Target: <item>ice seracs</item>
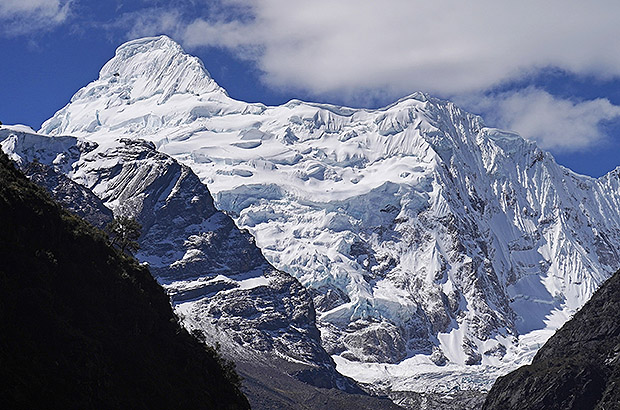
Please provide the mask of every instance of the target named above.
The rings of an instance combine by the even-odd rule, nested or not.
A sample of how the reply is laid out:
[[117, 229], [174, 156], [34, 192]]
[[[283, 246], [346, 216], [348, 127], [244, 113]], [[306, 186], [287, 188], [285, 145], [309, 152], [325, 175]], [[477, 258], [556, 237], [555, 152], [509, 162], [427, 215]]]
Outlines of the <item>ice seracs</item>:
[[480, 384], [489, 386], [494, 377], [521, 360], [527, 361], [538, 345], [590, 297], [599, 284], [620, 266], [620, 191], [617, 172], [598, 179], [578, 175], [554, 162], [552, 156], [514, 133], [486, 127], [482, 120], [452, 104], [418, 92], [380, 110], [367, 110], [292, 101], [276, 108], [232, 100], [213, 80], [199, 62], [165, 36], [134, 41], [121, 46], [98, 79], [80, 90], [68, 105], [43, 124], [41, 131], [53, 135], [73, 134], [104, 146], [122, 138], [143, 138], [192, 169], [215, 195], [216, 206], [232, 215], [239, 226], [250, 231], [270, 263], [296, 277], [313, 293], [323, 344], [336, 358], [341, 370], [350, 376], [415, 390], [418, 372], [443, 372], [446, 376], [473, 371], [465, 366], [479, 366]]
[[[120, 138], [112, 143], [107, 139], [103, 145], [73, 137], [51, 137], [12, 127], [0, 129], [0, 146], [34, 181], [46, 187], [64, 206], [101, 227], [112, 219], [112, 215], [135, 217], [142, 226], [136, 258], [149, 266], [149, 270], [167, 292], [174, 308], [185, 327], [213, 346], [220, 344], [225, 354], [235, 359], [239, 365], [250, 362], [260, 372], [270, 371], [280, 378], [295, 377], [298, 372], [312, 373], [311, 382], [327, 388], [336, 388], [349, 392], [360, 392], [359, 387], [336, 372], [334, 362], [321, 345], [320, 335], [315, 322], [316, 313], [309, 293], [295, 278], [270, 266], [256, 246], [252, 236], [236, 227], [231, 218], [215, 208], [209, 190], [188, 167], [180, 164], [171, 157], [156, 150], [152, 142], [139, 139]], [[281, 362], [296, 364], [286, 368]]]

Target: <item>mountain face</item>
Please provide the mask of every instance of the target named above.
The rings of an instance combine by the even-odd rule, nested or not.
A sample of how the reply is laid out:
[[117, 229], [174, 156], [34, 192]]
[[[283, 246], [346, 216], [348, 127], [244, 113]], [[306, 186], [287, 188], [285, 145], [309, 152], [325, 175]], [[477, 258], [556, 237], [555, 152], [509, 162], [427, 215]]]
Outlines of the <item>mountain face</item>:
[[192, 408], [211, 409], [249, 409], [249, 404], [238, 388], [230, 370], [225, 370], [215, 355], [181, 328], [173, 313], [163, 290], [153, 279], [147, 269], [109, 246], [102, 232], [63, 210], [40, 189], [17, 171], [4, 153], [0, 152], [0, 216], [2, 231], [0, 238], [0, 323], [2, 330], [0, 338], [0, 374], [3, 381], [0, 390], [3, 406], [7, 408], [57, 408], [80, 409], [123, 408], [148, 409]]
[[113, 220], [114, 216], [111, 210], [107, 208], [99, 198], [89, 190], [76, 183], [63, 174], [57, 171], [51, 166], [35, 161], [26, 165], [22, 170], [26, 177], [36, 184], [46, 188], [51, 195], [53, 199], [60, 203], [65, 209], [68, 209], [94, 226], [102, 229]]
[[[136, 255], [140, 261], [147, 262], [154, 276], [168, 292], [179, 313], [191, 320], [208, 321], [203, 326], [228, 329], [229, 336], [242, 346], [251, 346], [253, 350], [273, 351], [283, 356], [314, 365], [330, 363], [331, 359], [320, 346], [319, 333], [315, 326], [312, 301], [305, 289], [292, 277], [271, 267], [265, 260], [249, 234], [239, 231], [229, 217], [215, 209], [209, 191], [189, 168], [180, 164], [168, 156], [155, 150], [152, 143], [141, 140], [121, 139], [114, 146], [106, 148], [93, 144], [82, 144], [77, 138], [67, 137], [60, 139], [34, 134], [7, 131], [2, 145], [18, 164], [24, 164], [26, 170], [47, 167], [47, 177], [44, 184], [56, 195], [62, 185], [53, 186], [59, 180], [66, 184], [56, 173], [64, 169], [72, 184], [87, 188], [105, 207], [113, 210], [116, 216], [133, 216], [142, 224], [141, 249]], [[49, 162], [49, 158], [69, 157], [70, 152], [80, 152], [64, 164]], [[87, 209], [81, 201], [71, 200], [71, 209], [77, 213]], [[272, 332], [283, 337], [275, 347]], [[251, 337], [243, 331], [250, 327], [254, 333]], [[44, 177], [39, 172], [34, 180]]]
[[[214, 82], [199, 60], [184, 53], [176, 43], [164, 36], [137, 40], [122, 45], [102, 69], [99, 78], [76, 93], [71, 102], [43, 124], [41, 131], [63, 144], [69, 134], [78, 136], [82, 145], [96, 144], [99, 153], [121, 149], [139, 139], [151, 142], [158, 151], [170, 155], [208, 185], [215, 198], [215, 207], [224, 210], [240, 228], [248, 229], [270, 264], [300, 280], [313, 299], [322, 346], [333, 356], [341, 372], [378, 389], [397, 391], [440, 391], [453, 388], [484, 389], [511, 366], [527, 363], [540, 344], [594, 293], [595, 289], [620, 265], [620, 170], [598, 179], [580, 176], [556, 164], [552, 157], [518, 135], [485, 126], [481, 119], [449, 103], [418, 93], [375, 111], [293, 101], [276, 108], [236, 101]], [[220, 251], [208, 246], [216, 229], [206, 228], [169, 243], [152, 241], [137, 255], [148, 262], [178, 303], [194, 294], [208, 295], [230, 282], [197, 279], [204, 254]], [[120, 166], [104, 156], [81, 165], [71, 166], [71, 151], [48, 159], [73, 180], [92, 189], [115, 212], [126, 213], [120, 180], [148, 181], [148, 170]], [[256, 264], [222, 267], [239, 293], [254, 280], [273, 283]], [[222, 305], [194, 303], [188, 313], [180, 302], [176, 310], [199, 321], [205, 311], [217, 318]], [[153, 238], [174, 226], [172, 212], [165, 222], [144, 214], [144, 221], [154, 221]], [[97, 183], [102, 168], [110, 182], [121, 167], [126, 176], [113, 183]], [[163, 201], [176, 185], [167, 185], [152, 201]], [[247, 269], [257, 269], [248, 278], [234, 276]], [[242, 316], [255, 311], [239, 307]], [[282, 347], [289, 357], [300, 357]]]
[[485, 409], [602, 409], [620, 409], [620, 392], [618, 388], [620, 381], [620, 324], [617, 319], [620, 308], [620, 271], [607, 280], [580, 311], [548, 340], [535, 356], [531, 365], [525, 366], [497, 380], [487, 397]]
[[[64, 205], [78, 215], [84, 215], [94, 223], [107, 220], [111, 214], [134, 217], [142, 224], [141, 248], [135, 257], [149, 265], [151, 272], [168, 293], [178, 316], [191, 332], [209, 345], [220, 345], [224, 355], [235, 359], [242, 375], [249, 382], [245, 389], [254, 408], [291, 407], [291, 402], [297, 400], [321, 408], [315, 401], [329, 403], [331, 408], [352, 408], [358, 405], [391, 408], [389, 401], [364, 395], [356, 385], [336, 372], [334, 362], [321, 346], [312, 298], [296, 279], [272, 267], [264, 258], [249, 234], [238, 229], [230, 217], [215, 209], [209, 191], [192, 171], [166, 155], [155, 150], [152, 143], [142, 140], [121, 138], [107, 148], [73, 137], [52, 138], [12, 127], [3, 127], [0, 131], [1, 144], [34, 181], [45, 187]], [[287, 392], [273, 397], [270, 383], [260, 378], [266, 374], [277, 379]]]

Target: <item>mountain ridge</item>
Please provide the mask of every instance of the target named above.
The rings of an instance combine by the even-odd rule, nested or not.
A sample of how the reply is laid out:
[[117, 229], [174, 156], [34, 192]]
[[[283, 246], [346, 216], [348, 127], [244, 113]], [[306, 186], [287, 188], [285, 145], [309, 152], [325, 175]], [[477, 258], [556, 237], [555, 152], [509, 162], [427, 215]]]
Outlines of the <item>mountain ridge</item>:
[[[79, 214], [92, 208], [91, 203], [79, 199], [97, 195], [99, 203], [110, 207], [116, 216], [134, 216], [142, 225], [141, 248], [135, 255], [142, 262], [148, 264], [152, 274], [166, 290], [176, 314], [188, 330], [209, 346], [221, 345], [221, 354], [236, 361], [242, 375], [252, 382], [243, 386], [252, 406], [258, 408], [290, 407], [297, 399], [321, 409], [324, 402], [343, 409], [352, 408], [361, 403], [367, 406], [391, 407], [387, 400], [367, 395], [350, 380], [337, 373], [333, 361], [321, 347], [312, 300], [305, 289], [293, 278], [269, 265], [255, 245], [252, 237], [236, 228], [232, 220], [214, 207], [209, 191], [188, 168], [156, 150], [151, 142], [134, 139], [118, 139], [117, 145], [106, 148], [71, 137], [57, 139], [4, 126], [0, 131], [0, 139], [15, 161], [27, 170], [34, 180], [42, 184], [75, 213]], [[268, 380], [275, 380], [287, 390], [276, 393]], [[59, 172], [70, 168], [73, 181]], [[74, 193], [76, 188], [82, 190], [68, 198], [64, 197], [67, 192]], [[260, 376], [270, 375], [266, 380]]]
[[[339, 370], [361, 382], [405, 390], [449, 389], [453, 385], [463, 385], [462, 375], [474, 372], [472, 388], [485, 390], [496, 376], [531, 359], [537, 346], [587, 300], [592, 293], [620, 264], [620, 184], [614, 171], [598, 179], [578, 175], [556, 164], [552, 156], [514, 133], [486, 127], [480, 117], [461, 110], [455, 105], [418, 92], [376, 111], [294, 101], [273, 107], [236, 101], [218, 91], [197, 95], [179, 88], [160, 103], [168, 87], [155, 94], [123, 96], [126, 86], [165, 69], [175, 78], [183, 69], [180, 63], [172, 67], [151, 67], [149, 73], [127, 71], [121, 78], [101, 78], [81, 89], [72, 101], [42, 126], [41, 131], [56, 137], [72, 133], [103, 148], [113, 148], [121, 138], [143, 138], [192, 169], [214, 194], [216, 206], [231, 215], [240, 228], [248, 229], [271, 264], [297, 278], [313, 295], [323, 345], [336, 360]], [[446, 375], [438, 382], [420, 382], [423, 373]], [[147, 51], [138, 57], [150, 68]], [[185, 54], [176, 48], [168, 53]], [[115, 57], [115, 65], [126, 61]], [[178, 61], [169, 54], [166, 61]]]

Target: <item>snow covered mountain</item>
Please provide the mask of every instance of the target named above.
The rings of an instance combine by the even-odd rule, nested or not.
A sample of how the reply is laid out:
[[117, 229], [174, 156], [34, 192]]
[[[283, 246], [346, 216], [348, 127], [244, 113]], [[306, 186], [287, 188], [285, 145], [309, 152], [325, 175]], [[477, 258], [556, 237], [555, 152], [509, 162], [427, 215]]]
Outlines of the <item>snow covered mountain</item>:
[[488, 388], [496, 376], [529, 361], [542, 342], [593, 294], [598, 285], [620, 266], [620, 168], [599, 179], [578, 175], [557, 164], [550, 155], [516, 134], [486, 127], [481, 119], [449, 103], [418, 92], [380, 110], [367, 110], [292, 101], [277, 108], [235, 101], [215, 83], [198, 59], [184, 53], [179, 45], [165, 36], [132, 41], [122, 45], [93, 82], [77, 92], [69, 104], [44, 123], [40, 132], [54, 136], [75, 135], [106, 149], [116, 149], [120, 139], [143, 139], [190, 168], [215, 196], [215, 206], [231, 215], [239, 227], [249, 229], [270, 264], [302, 281], [314, 298], [323, 347], [334, 357], [341, 372], [380, 389], [395, 391], [427, 391], [458, 388]]

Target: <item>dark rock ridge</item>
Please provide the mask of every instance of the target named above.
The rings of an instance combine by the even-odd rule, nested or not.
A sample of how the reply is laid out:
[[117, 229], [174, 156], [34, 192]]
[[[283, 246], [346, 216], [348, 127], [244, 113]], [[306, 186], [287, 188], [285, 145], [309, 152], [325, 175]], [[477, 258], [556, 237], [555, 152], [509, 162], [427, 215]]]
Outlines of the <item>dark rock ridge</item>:
[[484, 409], [557, 410], [597, 409], [601, 410], [620, 409], [620, 270], [603, 285], [574, 317], [552, 336], [536, 355], [531, 365], [525, 366], [497, 380], [487, 397]]
[[195, 409], [247, 409], [250, 405], [237, 387], [238, 380], [230, 368], [223, 369], [216, 353], [206, 348], [178, 324], [163, 290], [153, 279], [147, 269], [132, 258], [121, 254], [108, 245], [106, 237], [101, 231], [65, 211], [44, 192], [13, 167], [6, 155], [0, 151], [0, 261], [0, 380], [0, 398], [3, 408], [29, 408], [101, 409], [108, 408], [158, 409], [190, 408]]

